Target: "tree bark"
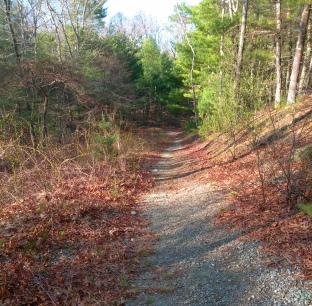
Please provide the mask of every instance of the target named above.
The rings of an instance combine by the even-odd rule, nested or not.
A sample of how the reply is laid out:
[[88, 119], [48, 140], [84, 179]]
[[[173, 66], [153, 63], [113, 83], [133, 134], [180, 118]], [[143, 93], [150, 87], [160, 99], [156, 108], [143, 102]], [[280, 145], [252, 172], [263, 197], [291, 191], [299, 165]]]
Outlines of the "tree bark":
[[275, 51], [276, 63], [276, 83], [275, 102], [274, 107], [277, 108], [280, 104], [281, 100], [282, 80], [281, 56], [281, 0], [277, 0], [276, 5], [276, 47]]
[[288, 94], [287, 99], [287, 104], [289, 105], [295, 103], [296, 99], [297, 89], [297, 83], [300, 70], [300, 65], [304, 48], [305, 40], [309, 18], [311, 4], [306, 4], [303, 9], [300, 25], [300, 31], [298, 36], [295, 54], [293, 62], [292, 71], [290, 79]]
[[237, 60], [235, 76], [234, 85], [234, 101], [238, 104], [240, 88], [240, 82], [242, 67], [243, 58], [244, 46], [245, 37], [247, 22], [248, 2], [248, 0], [244, 0], [242, 14], [242, 19], [241, 23], [240, 36], [238, 49]]

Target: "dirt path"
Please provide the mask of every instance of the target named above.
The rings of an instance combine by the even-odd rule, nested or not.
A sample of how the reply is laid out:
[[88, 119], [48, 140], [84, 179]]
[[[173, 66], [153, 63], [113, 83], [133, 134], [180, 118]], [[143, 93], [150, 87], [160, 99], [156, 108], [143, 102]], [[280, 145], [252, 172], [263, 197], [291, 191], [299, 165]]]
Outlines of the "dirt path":
[[144, 259], [137, 279], [134, 285], [138, 293], [136, 299], [127, 301], [126, 306], [151, 305], [167, 306], [188, 305], [196, 306], [205, 305], [243, 306], [248, 305], [312, 305], [312, 295], [299, 278], [296, 268], [292, 270], [279, 267], [278, 260], [265, 258], [263, 254], [259, 253], [257, 243], [245, 241], [241, 232], [229, 232], [225, 228], [215, 225], [213, 221], [215, 215], [222, 209], [226, 208], [229, 204], [221, 190], [207, 183], [202, 183], [195, 181], [187, 170], [188, 158], [182, 142], [183, 134], [176, 132], [171, 132], [172, 144], [163, 154], [161, 160], [150, 170], [157, 173], [157, 184], [153, 191], [143, 199], [143, 212], [147, 219], [151, 221], [151, 230], [158, 238], [155, 248], [155, 254]]

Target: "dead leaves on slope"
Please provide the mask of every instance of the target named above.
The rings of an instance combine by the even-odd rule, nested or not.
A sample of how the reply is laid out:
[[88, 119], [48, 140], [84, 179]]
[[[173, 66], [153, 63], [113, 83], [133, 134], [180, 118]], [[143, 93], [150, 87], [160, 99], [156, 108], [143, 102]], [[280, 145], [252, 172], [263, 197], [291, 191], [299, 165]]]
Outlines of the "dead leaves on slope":
[[20, 201], [4, 207], [0, 213], [0, 270], [0, 300], [3, 305], [93, 305], [99, 303], [103, 305], [118, 304], [124, 293], [126, 286], [126, 280], [132, 277], [138, 263], [140, 240], [139, 236], [144, 236], [143, 228], [145, 224], [136, 212], [139, 210], [137, 199], [140, 194], [153, 184], [153, 179], [145, 172], [119, 171], [107, 171], [108, 176], [74, 176], [61, 183], [52, 180], [52, 187], [49, 192], [36, 193]]
[[[283, 126], [279, 133], [279, 138], [272, 144], [252, 149], [247, 138], [242, 138], [237, 145], [236, 160], [227, 149], [229, 142], [224, 135], [211, 135], [204, 145], [199, 143], [194, 145], [190, 156], [194, 161], [193, 165], [198, 167], [197, 180], [213, 182], [227, 193], [229, 199], [232, 204], [228, 209], [221, 211], [217, 217], [216, 222], [228, 225], [230, 230], [241, 230], [246, 233], [242, 238], [247, 239], [256, 239], [262, 241], [262, 249], [269, 254], [283, 258], [283, 264], [299, 265], [307, 278], [312, 278], [312, 220], [297, 208], [297, 203], [311, 199], [311, 186], [312, 182], [311, 169], [308, 165], [296, 160], [289, 162], [294, 150], [292, 143], [296, 142], [296, 146], [303, 147], [311, 145], [312, 137], [312, 120], [294, 120], [295, 124], [288, 124], [290, 119], [280, 114], [283, 121], [278, 123]], [[311, 113], [311, 104], [301, 108], [295, 117], [302, 118]], [[287, 170], [291, 171], [291, 179], [287, 182], [283, 170], [287, 175]], [[259, 162], [259, 157], [261, 169], [259, 173]], [[266, 132], [270, 133], [269, 127]], [[258, 174], [262, 175], [262, 180]]]

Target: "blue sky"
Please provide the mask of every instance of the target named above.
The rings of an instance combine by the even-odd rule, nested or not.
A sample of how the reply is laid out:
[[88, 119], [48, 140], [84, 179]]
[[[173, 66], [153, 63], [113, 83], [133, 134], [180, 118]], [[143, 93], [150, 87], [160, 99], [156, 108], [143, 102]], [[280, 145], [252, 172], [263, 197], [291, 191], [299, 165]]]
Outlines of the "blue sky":
[[183, 2], [189, 5], [198, 5], [201, 0], [183, 0], [185, 1], [177, 0], [107, 0], [106, 6], [108, 9], [108, 19], [114, 15], [119, 12], [123, 13], [127, 17], [133, 17], [137, 12], [142, 11], [146, 13], [146, 15], [151, 15], [161, 23], [165, 23], [168, 17], [173, 13], [173, 9], [176, 4]]

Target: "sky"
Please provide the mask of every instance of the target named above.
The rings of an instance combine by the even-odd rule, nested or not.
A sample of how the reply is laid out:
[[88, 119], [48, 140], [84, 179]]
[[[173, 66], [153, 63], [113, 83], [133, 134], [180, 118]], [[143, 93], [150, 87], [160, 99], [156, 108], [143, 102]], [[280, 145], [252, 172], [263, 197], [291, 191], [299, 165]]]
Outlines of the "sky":
[[174, 6], [178, 3], [184, 2], [187, 5], [198, 5], [200, 2], [200, 0], [183, 0], [185, 1], [177, 0], [107, 0], [106, 6], [108, 10], [108, 18], [113, 17], [116, 13], [120, 12], [124, 15], [129, 18], [133, 17], [137, 12], [142, 11], [147, 15], [151, 15], [160, 23], [166, 23], [168, 18], [173, 12]]

